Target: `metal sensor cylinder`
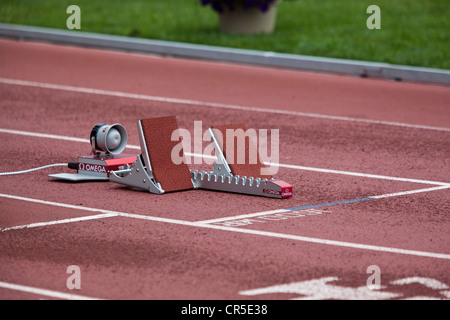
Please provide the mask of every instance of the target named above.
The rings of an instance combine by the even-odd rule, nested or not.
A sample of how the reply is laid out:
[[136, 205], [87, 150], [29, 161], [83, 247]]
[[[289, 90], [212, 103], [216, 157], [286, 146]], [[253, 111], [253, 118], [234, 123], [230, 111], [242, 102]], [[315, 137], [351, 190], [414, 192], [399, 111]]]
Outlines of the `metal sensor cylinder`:
[[91, 132], [90, 140], [95, 139], [95, 149], [108, 153], [113, 154], [120, 154], [125, 148], [127, 144], [127, 133], [125, 128], [120, 124], [115, 123], [111, 125], [105, 124], [99, 124], [95, 125]]

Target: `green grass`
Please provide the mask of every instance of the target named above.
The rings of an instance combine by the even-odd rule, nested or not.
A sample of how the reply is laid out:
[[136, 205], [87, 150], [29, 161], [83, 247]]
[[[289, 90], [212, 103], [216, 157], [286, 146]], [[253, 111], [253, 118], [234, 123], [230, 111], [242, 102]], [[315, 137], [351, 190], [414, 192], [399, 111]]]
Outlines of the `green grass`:
[[[254, 35], [248, 36], [223, 34], [219, 31], [217, 14], [211, 8], [201, 6], [198, 0], [64, 0], [0, 0], [0, 22], [66, 29], [67, 8], [71, 3], [80, 6], [82, 31], [94, 32], [175, 41], [279, 52], [383, 62], [398, 64], [450, 69], [450, 1], [445, 0], [285, 0], [279, 5], [276, 31], [269, 35]], [[377, 4], [381, 9], [381, 30], [368, 30], [365, 22], [369, 16], [365, 11], [370, 4]]]

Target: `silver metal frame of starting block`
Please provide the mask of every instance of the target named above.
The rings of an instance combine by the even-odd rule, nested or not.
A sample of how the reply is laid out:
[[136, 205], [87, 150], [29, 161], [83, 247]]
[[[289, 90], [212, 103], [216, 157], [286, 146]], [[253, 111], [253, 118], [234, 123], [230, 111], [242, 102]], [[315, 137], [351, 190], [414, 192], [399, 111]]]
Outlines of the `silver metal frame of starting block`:
[[141, 189], [149, 191], [151, 193], [159, 194], [163, 194], [164, 190], [162, 189], [161, 185], [154, 180], [153, 176], [148, 173], [146, 167], [143, 163], [142, 156], [138, 156], [135, 162], [131, 165], [123, 168], [119, 170], [110, 172], [110, 181]]
[[151, 193], [162, 194], [165, 192], [162, 187], [161, 184], [156, 182], [153, 176], [148, 151], [145, 143], [145, 139], [140, 119], [137, 123], [139, 139], [142, 153], [132, 165], [124, 167], [119, 170], [110, 172], [110, 181], [141, 189], [146, 190]]
[[273, 179], [262, 179], [258, 177], [250, 177], [234, 175], [214, 134], [213, 130], [210, 127], [209, 132], [210, 136], [215, 148], [215, 152], [217, 159], [212, 171], [205, 171], [191, 170], [192, 180], [197, 188], [236, 193], [261, 196], [273, 198], [287, 198], [292, 196], [292, 186], [289, 185], [282, 181]]

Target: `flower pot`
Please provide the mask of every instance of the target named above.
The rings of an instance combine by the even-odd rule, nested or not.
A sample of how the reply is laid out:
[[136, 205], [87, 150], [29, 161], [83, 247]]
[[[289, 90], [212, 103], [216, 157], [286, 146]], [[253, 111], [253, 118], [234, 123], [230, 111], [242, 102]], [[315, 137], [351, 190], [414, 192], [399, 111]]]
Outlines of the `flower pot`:
[[238, 34], [272, 33], [274, 31], [276, 22], [277, 6], [279, 1], [274, 2], [266, 12], [262, 12], [259, 8], [253, 7], [245, 9], [242, 4], [236, 3], [233, 9], [227, 7], [219, 14], [220, 30], [225, 33]]

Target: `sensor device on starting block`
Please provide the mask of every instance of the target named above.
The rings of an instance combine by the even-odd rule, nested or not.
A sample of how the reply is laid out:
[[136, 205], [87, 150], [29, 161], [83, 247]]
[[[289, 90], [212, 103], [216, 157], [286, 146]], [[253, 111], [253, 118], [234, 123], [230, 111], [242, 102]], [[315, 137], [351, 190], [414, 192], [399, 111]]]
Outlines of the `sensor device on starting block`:
[[92, 150], [90, 156], [82, 156], [78, 158], [78, 162], [70, 162], [67, 166], [71, 169], [77, 170], [76, 174], [65, 173], [53, 174], [48, 176], [56, 179], [79, 182], [82, 181], [109, 181], [110, 172], [117, 170], [125, 165], [132, 164], [136, 159], [136, 155], [119, 154], [126, 148], [127, 140], [127, 133], [125, 128], [121, 125], [116, 123], [112, 125], [104, 124], [98, 124], [93, 127], [90, 135], [90, 139]]

